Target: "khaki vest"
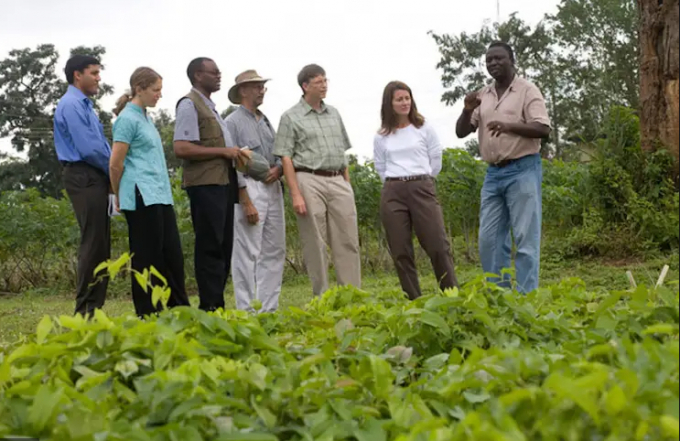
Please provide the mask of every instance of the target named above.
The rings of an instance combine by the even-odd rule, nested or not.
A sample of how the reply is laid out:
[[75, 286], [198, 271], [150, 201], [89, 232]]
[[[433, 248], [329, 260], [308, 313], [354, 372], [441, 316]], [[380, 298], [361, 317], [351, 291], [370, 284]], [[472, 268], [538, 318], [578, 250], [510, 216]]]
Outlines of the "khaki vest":
[[[188, 187], [206, 185], [226, 185], [230, 182], [230, 178], [233, 168], [232, 161], [221, 158], [214, 158], [205, 160], [191, 160], [185, 159], [183, 162], [183, 187]], [[211, 148], [225, 148], [226, 146], [222, 130], [220, 125], [213, 110], [208, 107], [201, 96], [193, 90], [181, 99], [178, 103], [183, 99], [190, 99], [193, 103], [197, 112], [198, 116], [199, 135], [200, 139], [199, 144], [204, 147]]]

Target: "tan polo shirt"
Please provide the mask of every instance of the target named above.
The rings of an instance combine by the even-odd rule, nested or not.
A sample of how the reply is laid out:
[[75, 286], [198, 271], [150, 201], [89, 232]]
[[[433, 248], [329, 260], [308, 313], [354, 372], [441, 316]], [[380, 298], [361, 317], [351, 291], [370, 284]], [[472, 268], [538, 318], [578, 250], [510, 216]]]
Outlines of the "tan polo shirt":
[[507, 159], [516, 159], [524, 156], [539, 153], [542, 140], [522, 137], [511, 133], [504, 133], [497, 137], [492, 137], [491, 132], [487, 127], [488, 123], [494, 121], [514, 123], [539, 123], [549, 126], [551, 125], [544, 98], [539, 89], [532, 83], [516, 75], [510, 86], [503, 96], [499, 100], [494, 83], [481, 89], [479, 93], [481, 104], [473, 113], [471, 121], [472, 125], [478, 132], [481, 158], [485, 161], [492, 164]]

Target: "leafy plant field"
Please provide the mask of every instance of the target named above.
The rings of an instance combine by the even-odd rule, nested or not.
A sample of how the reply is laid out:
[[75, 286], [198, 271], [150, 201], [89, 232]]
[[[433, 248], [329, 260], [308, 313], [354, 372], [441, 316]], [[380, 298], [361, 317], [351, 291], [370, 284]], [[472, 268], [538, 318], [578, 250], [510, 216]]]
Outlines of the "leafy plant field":
[[462, 288], [408, 302], [397, 290], [360, 291], [348, 288], [337, 289], [303, 307], [292, 306], [276, 314], [249, 315], [235, 310], [207, 314], [194, 308], [178, 308], [143, 322], [128, 315], [111, 318], [100, 312], [91, 323], [69, 316], [43, 317], [35, 334], [0, 351], [0, 436], [23, 435], [55, 440], [197, 440], [306, 441], [597, 440], [632, 440], [649, 441], [678, 439], [679, 398], [678, 295], [677, 281], [655, 289], [640, 285], [637, 289], [591, 291], [578, 279], [567, 279], [525, 297], [487, 284], [480, 277]]

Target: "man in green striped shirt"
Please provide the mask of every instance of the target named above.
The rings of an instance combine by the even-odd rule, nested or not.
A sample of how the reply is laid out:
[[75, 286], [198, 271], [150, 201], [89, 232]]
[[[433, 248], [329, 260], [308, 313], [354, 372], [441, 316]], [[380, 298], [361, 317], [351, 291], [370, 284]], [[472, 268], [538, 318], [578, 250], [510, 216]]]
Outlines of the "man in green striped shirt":
[[276, 138], [274, 154], [282, 158], [285, 179], [289, 187], [298, 223], [304, 258], [315, 295], [320, 295], [329, 289], [327, 247], [330, 246], [339, 284], [361, 288], [361, 273], [356, 209], [353, 190], [350, 182], [346, 152], [352, 147], [339, 111], [324, 102], [328, 85], [324, 69], [313, 64], [304, 67], [298, 75], [298, 82], [304, 94], [299, 102], [282, 115]]

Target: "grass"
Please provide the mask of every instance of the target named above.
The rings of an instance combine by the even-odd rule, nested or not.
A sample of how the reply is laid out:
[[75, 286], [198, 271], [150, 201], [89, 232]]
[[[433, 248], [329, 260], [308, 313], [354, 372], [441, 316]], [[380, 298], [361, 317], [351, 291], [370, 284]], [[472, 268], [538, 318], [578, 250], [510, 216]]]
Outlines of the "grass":
[[[629, 270], [633, 273], [638, 284], [653, 285], [656, 281], [663, 266], [668, 263], [672, 268], [666, 278], [666, 282], [677, 281], [679, 277], [677, 254], [643, 261], [639, 260], [608, 262], [596, 260], [583, 260], [563, 262], [545, 262], [541, 269], [541, 284], [545, 286], [558, 282], [565, 278], [576, 277], [582, 279], [591, 290], [613, 290], [626, 289], [630, 286], [625, 272]], [[4, 346], [20, 339], [22, 335], [34, 332], [39, 321], [45, 315], [56, 316], [73, 314], [74, 298], [70, 295], [43, 290], [35, 292], [28, 292], [18, 295], [0, 296], [0, 346]], [[306, 277], [294, 276], [287, 276], [284, 281], [280, 302], [280, 309], [292, 306], [303, 307], [312, 299], [311, 286]], [[114, 282], [116, 287], [105, 303], [104, 310], [109, 317], [135, 313], [129, 294], [116, 294], [123, 285], [128, 286], [129, 280], [122, 279]], [[383, 276], [369, 275], [364, 278], [363, 289], [370, 292], [398, 289], [399, 285], [398, 280], [394, 274], [387, 274]], [[480, 270], [476, 265], [460, 263], [457, 268], [459, 282], [463, 283], [480, 275]], [[431, 293], [436, 290], [435, 280], [431, 272], [421, 270], [421, 283], [424, 294]], [[225, 293], [226, 307], [231, 309], [235, 307], [232, 287], [230, 283]], [[198, 306], [198, 297], [191, 294], [190, 299], [193, 306]]]

